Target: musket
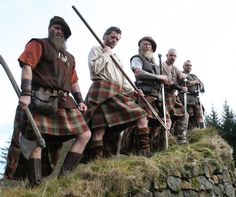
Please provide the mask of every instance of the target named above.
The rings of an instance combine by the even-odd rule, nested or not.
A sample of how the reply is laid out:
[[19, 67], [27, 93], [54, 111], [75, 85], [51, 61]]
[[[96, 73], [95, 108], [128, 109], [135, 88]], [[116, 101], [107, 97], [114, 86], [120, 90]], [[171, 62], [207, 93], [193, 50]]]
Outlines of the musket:
[[[40, 148], [44, 148], [46, 147], [45, 142], [41, 135], [30, 111], [28, 107], [25, 108], [26, 115], [29, 120], [34, 132], [36, 136], [36, 141], [37, 142], [26, 139], [21, 133], [19, 137], [20, 147], [24, 156], [27, 158], [25, 159], [29, 159], [30, 155], [34, 149], [38, 146], [42, 147]], [[19, 99], [21, 95], [21, 94], [20, 90], [9, 68], [7, 64], [1, 55], [0, 56], [0, 63], [3, 67], [18, 97]]]
[[[73, 9], [82, 21], [93, 35], [95, 38], [99, 43], [102, 47], [103, 48], [105, 48], [105, 45], [103, 43], [96, 34], [87, 22], [76, 8], [75, 6], [72, 6]], [[170, 133], [165, 124], [155, 110], [151, 105], [146, 99], [143, 95], [141, 98], [145, 103], [149, 109], [157, 119], [167, 132], [170, 134]], [[139, 91], [138, 89], [127, 75], [116, 60], [115, 59], [113, 55], [110, 55], [110, 57], [116, 66], [124, 76], [130, 84], [134, 89], [134, 90], [138, 92]]]
[[[161, 89], [162, 97], [163, 113], [165, 127], [167, 125], [166, 116], [166, 110], [165, 95], [165, 88], [163, 83], [161, 83]], [[163, 56], [160, 54], [158, 54], [159, 61], [160, 73], [162, 76], [163, 74], [163, 70], [161, 58]], [[165, 132], [165, 149], [167, 149], [169, 145], [168, 142], [168, 135], [166, 131]]]

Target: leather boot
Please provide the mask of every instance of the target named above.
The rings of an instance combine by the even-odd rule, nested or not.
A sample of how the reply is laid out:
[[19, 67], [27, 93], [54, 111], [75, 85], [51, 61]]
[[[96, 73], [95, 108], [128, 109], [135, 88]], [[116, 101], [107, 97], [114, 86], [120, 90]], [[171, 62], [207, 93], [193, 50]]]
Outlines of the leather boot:
[[103, 156], [103, 142], [100, 140], [96, 141], [92, 141], [90, 147], [90, 161], [100, 158], [104, 157]]
[[58, 177], [60, 178], [64, 176], [70, 172], [72, 172], [78, 165], [81, 159], [82, 155], [81, 153], [71, 152], [70, 150], [66, 156], [66, 157], [63, 164], [60, 172]]
[[27, 188], [31, 188], [32, 189], [36, 187], [41, 184], [42, 172], [42, 168], [41, 159], [34, 158], [30, 158], [27, 163], [27, 170], [29, 183], [27, 187]]
[[149, 128], [137, 128], [136, 130], [138, 139], [139, 153], [141, 155], [148, 158], [152, 156], [152, 153], [150, 152], [149, 137]]

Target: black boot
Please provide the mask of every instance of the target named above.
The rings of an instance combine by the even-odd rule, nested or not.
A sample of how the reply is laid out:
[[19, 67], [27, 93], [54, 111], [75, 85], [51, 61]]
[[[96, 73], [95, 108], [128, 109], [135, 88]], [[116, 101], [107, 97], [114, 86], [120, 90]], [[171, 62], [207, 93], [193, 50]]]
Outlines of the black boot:
[[138, 141], [139, 151], [140, 155], [144, 156], [148, 158], [152, 156], [152, 153], [150, 152], [149, 137], [149, 128], [138, 128], [136, 129], [137, 133]]
[[64, 176], [75, 169], [78, 165], [81, 159], [82, 155], [82, 154], [74, 152], [69, 151], [66, 157], [62, 166], [61, 170], [59, 174], [59, 178], [63, 177]]
[[28, 161], [27, 171], [28, 175], [29, 185], [28, 184], [27, 188], [31, 188], [32, 189], [36, 187], [41, 184], [42, 170], [41, 159], [34, 158], [30, 158]]
[[100, 140], [96, 141], [92, 141], [90, 147], [90, 161], [100, 158], [104, 157], [103, 156], [103, 142]]

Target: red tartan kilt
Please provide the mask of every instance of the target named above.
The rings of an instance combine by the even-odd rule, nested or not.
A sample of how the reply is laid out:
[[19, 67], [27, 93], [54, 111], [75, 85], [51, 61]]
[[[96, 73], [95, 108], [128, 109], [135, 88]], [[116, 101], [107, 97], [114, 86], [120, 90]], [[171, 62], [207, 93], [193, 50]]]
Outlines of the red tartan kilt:
[[69, 109], [59, 108], [56, 114], [45, 115], [39, 114], [41, 113], [34, 112], [33, 115], [35, 122], [38, 127], [39, 131], [43, 134], [55, 135], [56, 136], [75, 135], [89, 130], [89, 129], [81, 113], [77, 108], [73, 109]]
[[174, 95], [170, 94], [166, 94], [165, 97], [166, 110], [168, 114], [172, 117], [173, 116], [183, 116], [185, 115], [185, 111], [184, 107], [177, 96], [173, 94]]
[[187, 109], [189, 116], [202, 117], [202, 113], [200, 107], [200, 105], [196, 104], [194, 105], [189, 105], [188, 104]]
[[[157, 99], [156, 97], [150, 96], [145, 96], [146, 100], [150, 103], [153, 108], [157, 113], [160, 117], [163, 117], [163, 112], [161, 108], [160, 104]], [[139, 98], [138, 101], [139, 106], [143, 108], [146, 112], [147, 113], [147, 117], [150, 119], [156, 120], [157, 119], [153, 113], [149, 108], [145, 102], [144, 103], [143, 99]]]
[[106, 127], [111, 127], [120, 125], [125, 124], [136, 121], [142, 117], [146, 116], [145, 112], [141, 107], [136, 104], [134, 100], [129, 97], [122, 94], [116, 94], [118, 95], [114, 96], [103, 103], [97, 108], [92, 117], [90, 120], [89, 125], [91, 125], [91, 128]]
[[[44, 115], [37, 112], [32, 112], [33, 117], [36, 124], [41, 134], [46, 134], [58, 136], [75, 135], [89, 130], [89, 129], [81, 113], [77, 108], [73, 109], [69, 109], [59, 108], [56, 114]], [[22, 132], [26, 131], [26, 127], [30, 124], [27, 120], [25, 113], [18, 107], [16, 111], [16, 114], [14, 124], [14, 130], [18, 130]]]

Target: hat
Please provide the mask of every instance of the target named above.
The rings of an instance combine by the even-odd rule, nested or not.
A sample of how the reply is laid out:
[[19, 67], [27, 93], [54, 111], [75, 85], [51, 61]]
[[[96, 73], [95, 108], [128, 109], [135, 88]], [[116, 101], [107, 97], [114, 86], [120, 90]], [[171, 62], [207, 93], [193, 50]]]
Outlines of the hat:
[[64, 30], [64, 35], [65, 39], [68, 39], [70, 37], [71, 33], [70, 27], [68, 25], [63, 18], [62, 18], [58, 16], [53, 16], [55, 17], [51, 18], [49, 25], [50, 28], [52, 25], [58, 24], [62, 26]]
[[149, 41], [151, 43], [153, 52], [157, 51], [156, 50], [156, 46], [157, 47], [156, 43], [153, 38], [149, 36], [147, 36], [143, 37], [143, 38], [139, 40], [138, 45], [139, 47], [142, 41]]

